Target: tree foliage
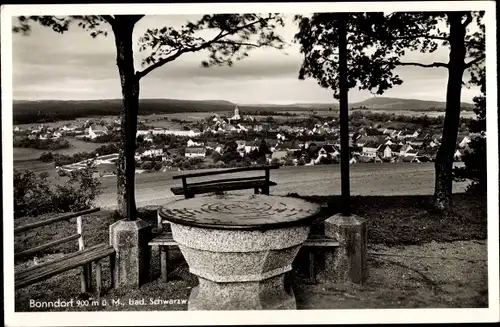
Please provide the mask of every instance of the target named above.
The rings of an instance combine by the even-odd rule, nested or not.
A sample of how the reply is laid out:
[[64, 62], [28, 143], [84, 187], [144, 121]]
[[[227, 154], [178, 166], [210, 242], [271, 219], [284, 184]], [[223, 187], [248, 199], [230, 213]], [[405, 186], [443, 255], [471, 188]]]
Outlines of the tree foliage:
[[[317, 13], [309, 17], [298, 15], [294, 18], [299, 27], [299, 31], [295, 36], [295, 41], [301, 45], [300, 50], [304, 58], [299, 74], [300, 80], [309, 77], [315, 78], [320, 86], [334, 90], [335, 99], [339, 97], [338, 70], [338, 28], [341, 23], [340, 16], [345, 15], [348, 47], [347, 58], [349, 72], [347, 82], [349, 88], [357, 88], [381, 95], [390, 88], [404, 82], [395, 72], [396, 66], [415, 66], [427, 68], [438, 67], [448, 68], [448, 63], [441, 62], [427, 63], [402, 61], [404, 55], [411, 51], [418, 51], [422, 53], [433, 53], [440, 46], [449, 46], [448, 14], [444, 12], [396, 12], [390, 14], [376, 13]], [[478, 27], [478, 31], [467, 33], [466, 38], [467, 60], [464, 65], [472, 70], [480, 64], [485, 57], [484, 26], [482, 19], [484, 12], [464, 12], [460, 15], [465, 17], [464, 25], [466, 26], [473, 22]]]
[[216, 65], [227, 65], [232, 66], [234, 62], [248, 56], [251, 50], [262, 47], [283, 48], [284, 40], [273, 31], [277, 25], [283, 26], [283, 20], [279, 14], [268, 13], [263, 15], [255, 14], [223, 14], [205, 15], [195, 22], [189, 21], [178, 29], [167, 26], [159, 28], [150, 28], [139, 40], [139, 50], [147, 54], [142, 63], [142, 70], [138, 70], [134, 67], [133, 40], [133, 31], [136, 23], [142, 19], [145, 15], [68, 16], [64, 17], [46, 16], [19, 16], [17, 25], [12, 28], [14, 32], [29, 34], [31, 29], [30, 24], [34, 22], [53, 29], [56, 33], [63, 33], [75, 24], [89, 32], [92, 37], [105, 36], [111, 31], [115, 37], [116, 55], [122, 93], [122, 100], [121, 144], [117, 169], [118, 204], [121, 215], [135, 220], [135, 172], [134, 157], [136, 145], [137, 115], [139, 111], [139, 80], [150, 72], [189, 53], [204, 51], [208, 53], [208, 58], [201, 62], [202, 67], [210, 67]]
[[[348, 50], [346, 56], [348, 71], [346, 85], [348, 89], [357, 87], [361, 90], [368, 90], [374, 94], [382, 94], [388, 89], [404, 82], [395, 72], [397, 66], [414, 66], [426, 68], [447, 68], [448, 78], [446, 96], [446, 112], [443, 126], [442, 141], [435, 159], [435, 181], [434, 206], [440, 210], [449, 208], [451, 201], [453, 174], [453, 159], [460, 121], [461, 88], [466, 84], [463, 80], [464, 72], [469, 72], [473, 80], [484, 63], [485, 55], [485, 29], [482, 20], [485, 12], [448, 11], [450, 12], [396, 12], [388, 14], [384, 13], [317, 13], [309, 17], [295, 16], [300, 28], [294, 39], [301, 44], [300, 52], [305, 55], [299, 74], [300, 80], [309, 77], [315, 78], [322, 87], [332, 89], [337, 100], [340, 94], [339, 65], [339, 56], [338, 52], [340, 29], [346, 27]], [[435, 52], [440, 46], [449, 48], [449, 61], [428, 63], [403, 61], [408, 51], [426, 53]]]
[[64, 183], [51, 183], [48, 178], [48, 173], [43, 173], [38, 175], [34, 172], [29, 170], [23, 171], [14, 170], [14, 213], [15, 217], [20, 217], [29, 215], [34, 216], [47, 213], [53, 213], [77, 211], [91, 208], [97, 197], [101, 192], [101, 182], [93, 175], [96, 171], [93, 163], [90, 161], [85, 169], [70, 172], [67, 179]]

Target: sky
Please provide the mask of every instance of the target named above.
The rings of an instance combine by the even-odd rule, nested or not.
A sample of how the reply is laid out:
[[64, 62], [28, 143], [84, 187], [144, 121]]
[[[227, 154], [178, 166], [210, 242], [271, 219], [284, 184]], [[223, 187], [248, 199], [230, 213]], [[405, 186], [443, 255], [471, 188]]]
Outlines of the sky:
[[[234, 67], [223, 67], [201, 68], [200, 63], [206, 57], [206, 53], [189, 53], [170, 63], [153, 71], [141, 80], [141, 98], [168, 98], [192, 100], [227, 100], [238, 104], [261, 103], [283, 104], [292, 103], [334, 103], [331, 91], [321, 88], [314, 79], [298, 80], [298, 74], [302, 60], [298, 45], [293, 43], [293, 37], [298, 29], [291, 14], [285, 14], [285, 27], [276, 30], [290, 45], [283, 51], [272, 49], [258, 49], [251, 52], [249, 57], [235, 63]], [[30, 36], [13, 33], [13, 99], [33, 100], [52, 99], [71, 100], [120, 98], [121, 94], [113, 35], [94, 38], [76, 25], [64, 34], [55, 33], [50, 29], [33, 24]], [[447, 77], [447, 70], [443, 68], [426, 68], [407, 66], [396, 68], [404, 83], [387, 91], [383, 96], [413, 99], [445, 101]], [[145, 55], [138, 51], [138, 40], [148, 28], [177, 27], [189, 20], [193, 21], [201, 17], [197, 15], [162, 15], [158, 16], [146, 16], [137, 23], [134, 32], [134, 50], [136, 71], [141, 69], [141, 58]], [[443, 47], [431, 54], [409, 53], [404, 60], [425, 63], [437, 61], [448, 62], [448, 49]], [[369, 92], [356, 90], [349, 91], [349, 102], [358, 102], [374, 96]], [[478, 94], [477, 88], [463, 88], [462, 101], [471, 103], [473, 97]]]

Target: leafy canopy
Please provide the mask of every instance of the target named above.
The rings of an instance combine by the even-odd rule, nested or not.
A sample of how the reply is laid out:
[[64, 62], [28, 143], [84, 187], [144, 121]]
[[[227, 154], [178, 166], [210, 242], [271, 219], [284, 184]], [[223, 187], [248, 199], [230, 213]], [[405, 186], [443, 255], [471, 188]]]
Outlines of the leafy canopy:
[[[175, 60], [183, 54], [204, 50], [208, 51], [208, 58], [200, 63], [204, 68], [216, 65], [233, 65], [235, 61], [240, 60], [248, 56], [248, 52], [255, 48], [268, 47], [279, 49], [284, 49], [285, 41], [274, 31], [277, 26], [284, 26], [283, 18], [278, 14], [269, 13], [264, 15], [254, 14], [222, 14], [204, 15], [197, 21], [193, 22], [189, 21], [184, 25], [177, 29], [168, 26], [148, 29], [139, 40], [139, 52], [149, 51], [142, 63], [143, 70], [136, 72], [137, 77], [141, 78], [153, 70]], [[107, 36], [110, 25], [114, 32], [132, 27], [145, 16], [141, 15], [104, 15], [100, 16], [67, 16], [63, 17], [49, 16], [18, 16], [18, 24], [12, 28], [14, 32], [28, 34], [31, 30], [30, 22], [35, 22], [50, 28], [59, 33], [65, 33], [74, 23], [89, 32], [92, 37], [96, 37], [100, 35]]]
[[440, 67], [447, 68], [449, 64], [444, 62], [425, 63], [401, 61], [402, 57], [409, 51], [418, 51], [422, 53], [431, 53], [437, 50], [439, 46], [449, 46], [449, 24], [455, 18], [465, 29], [473, 22], [477, 30], [468, 29], [465, 40], [467, 62], [464, 62], [464, 68], [474, 70], [483, 63], [485, 46], [484, 39], [484, 25], [481, 20], [485, 12], [455, 12], [451, 14], [443, 12], [397, 12], [389, 14], [374, 12], [370, 13], [316, 13], [309, 17], [298, 15], [294, 17], [300, 31], [295, 35], [295, 42], [300, 43], [300, 50], [304, 58], [299, 74], [299, 79], [310, 77], [315, 78], [321, 87], [333, 89], [335, 99], [339, 97], [338, 73], [339, 67], [338, 47], [339, 41], [338, 37], [340, 24], [346, 24], [347, 36], [347, 56], [348, 68], [347, 85], [349, 89], [357, 87], [361, 90], [368, 90], [375, 94], [382, 94], [388, 89], [403, 82], [399, 75], [394, 73], [394, 69], [398, 66]]

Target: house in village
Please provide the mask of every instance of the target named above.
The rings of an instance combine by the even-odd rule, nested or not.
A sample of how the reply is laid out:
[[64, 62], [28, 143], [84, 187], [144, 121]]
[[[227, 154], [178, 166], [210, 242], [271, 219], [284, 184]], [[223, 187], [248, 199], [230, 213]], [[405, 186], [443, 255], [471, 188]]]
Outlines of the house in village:
[[459, 141], [458, 146], [459, 148], [463, 148], [467, 147], [467, 146], [471, 141], [471, 140], [469, 136], [464, 136], [460, 142]]
[[148, 132], [152, 133], [154, 135], [158, 135], [165, 134], [165, 129], [164, 129], [160, 127], [156, 127], [151, 130], [148, 130]]
[[187, 147], [200, 147], [205, 145], [201, 142], [196, 142], [191, 139], [190, 138], [187, 142]]
[[277, 150], [273, 152], [271, 156], [271, 160], [273, 159], [277, 159], [281, 161], [283, 161], [287, 156], [288, 152], [285, 150]]
[[154, 135], [150, 133], [145, 136], [144, 137], [144, 141], [152, 143], [154, 141], [153, 136]]
[[331, 159], [332, 158], [338, 158], [340, 154], [339, 150], [334, 146], [332, 145], [325, 144], [319, 149], [318, 154], [318, 155], [314, 161], [315, 165], [316, 164], [320, 163], [322, 157], [323, 158], [328, 158], [329, 155]]
[[415, 149], [409, 144], [404, 144], [404, 146], [403, 144], [399, 150], [399, 155], [405, 155], [409, 152], [413, 151]]
[[228, 119], [230, 123], [233, 122], [237, 122], [241, 120], [241, 117], [239, 113], [239, 109], [237, 105], [236, 105], [234, 109], [234, 115], [230, 118], [228, 118]]
[[206, 154], [206, 148], [204, 147], [189, 147], [185, 148], [185, 157], [192, 158], [205, 158]]
[[382, 158], [386, 158], [386, 159], [394, 157], [399, 155], [402, 145], [394, 144], [390, 144], [392, 145], [386, 145], [380, 148], [380, 150]]
[[138, 129], [136, 133], [136, 136], [140, 136], [140, 135], [144, 136], [150, 134], [150, 131], [148, 129], [144, 129], [140, 128], [142, 129]]
[[258, 150], [259, 148], [260, 143], [255, 141], [249, 141], [248, 143], [247, 141], [244, 147], [244, 152], [248, 154], [249, 153], [255, 150]]
[[218, 145], [218, 143], [216, 142], [207, 142], [205, 146], [208, 150], [215, 150], [215, 149]]
[[415, 147], [420, 148], [424, 146], [426, 144], [427, 138], [426, 136], [417, 136], [419, 137], [415, 137], [406, 139], [406, 143], [407, 143]]
[[79, 127], [72, 125], [67, 126], [69, 125], [65, 125], [59, 128], [60, 132], [64, 133], [73, 132]]
[[107, 135], [108, 131], [107, 127], [105, 126], [91, 126], [88, 128], [87, 137], [90, 138], [92, 140], [100, 136]]
[[365, 146], [368, 142], [373, 143], [379, 143], [379, 137], [377, 136], [370, 136], [364, 135], [356, 139], [354, 143], [358, 146], [361, 147]]
[[376, 158], [377, 156], [377, 151], [379, 150], [380, 146], [378, 142], [374, 141], [368, 141], [362, 146], [361, 155], [371, 158]]
[[271, 152], [274, 152], [278, 143], [277, 139], [267, 138], [265, 139], [264, 140], [266, 144], [267, 144], [268, 148]]

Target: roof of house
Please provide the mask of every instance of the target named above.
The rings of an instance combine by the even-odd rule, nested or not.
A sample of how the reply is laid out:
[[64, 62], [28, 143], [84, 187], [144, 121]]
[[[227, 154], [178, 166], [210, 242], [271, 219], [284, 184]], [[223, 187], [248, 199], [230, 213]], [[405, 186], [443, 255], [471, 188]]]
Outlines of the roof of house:
[[362, 143], [366, 143], [370, 141], [377, 142], [379, 142], [379, 137], [377, 136], [371, 136], [365, 135], [360, 138], [356, 140], [356, 142], [361, 144]]
[[328, 144], [326, 144], [321, 147], [328, 153], [333, 153], [338, 150], [334, 145]]
[[393, 144], [391, 145], [387, 145], [383, 147], [383, 150], [385, 150], [387, 146], [388, 147], [392, 150], [391, 151], [395, 152], [399, 152], [402, 147], [402, 145], [397, 144]]
[[185, 148], [185, 153], [205, 153], [206, 151], [205, 147], [189, 147]]
[[294, 141], [284, 141], [284, 142], [279, 144], [277, 147], [279, 149], [299, 149], [299, 147], [298, 142]]
[[366, 142], [363, 147], [366, 148], [378, 148], [380, 145], [380, 143], [376, 141], [372, 141], [370, 140]]
[[265, 140], [264, 138], [264, 140], [268, 146], [274, 146], [272, 147], [276, 146], [277, 142], [278, 142], [277, 139], [266, 138]]

